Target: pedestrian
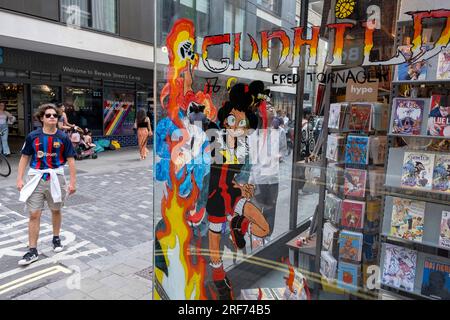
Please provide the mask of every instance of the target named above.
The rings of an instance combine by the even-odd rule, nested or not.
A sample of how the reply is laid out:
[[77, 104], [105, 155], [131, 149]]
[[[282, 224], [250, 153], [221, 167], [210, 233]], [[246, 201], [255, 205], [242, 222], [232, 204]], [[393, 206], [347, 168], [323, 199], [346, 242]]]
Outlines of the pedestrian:
[[149, 153], [149, 151], [147, 148], [149, 138], [153, 136], [153, 132], [151, 128], [151, 122], [144, 109], [140, 109], [138, 112], [135, 127], [137, 130], [139, 150], [140, 150], [140, 159], [145, 160]]
[[8, 128], [9, 125], [14, 123], [15, 121], [15, 117], [10, 114], [12, 113], [7, 112], [6, 109], [6, 105], [4, 102], [0, 102], [0, 154], [4, 154], [5, 156], [9, 156], [11, 152], [8, 144], [9, 126]]
[[62, 103], [61, 103], [57, 105], [60, 116], [58, 120], [58, 128], [66, 133], [70, 131], [76, 127], [76, 125], [71, 124], [68, 122], [68, 118], [66, 113], [65, 110], [65, 105]]
[[[53, 231], [53, 248], [56, 253], [61, 252], [63, 248], [60, 237], [60, 233], [62, 221], [62, 208], [67, 195], [73, 195], [76, 191], [76, 176], [75, 159], [76, 153], [67, 134], [57, 128], [59, 114], [57, 108], [53, 103], [40, 106], [35, 117], [40, 120], [42, 127], [31, 133], [27, 136], [25, 144], [22, 150], [22, 156], [19, 164], [17, 182], [17, 187], [20, 192], [20, 201], [26, 203], [26, 208], [30, 215], [29, 224], [29, 250], [17, 264], [25, 266], [37, 261], [39, 256], [37, 248], [40, 228], [40, 221], [45, 201], [52, 213]], [[70, 180], [67, 189], [63, 166], [68, 163], [70, 174]], [[26, 166], [30, 165], [26, 185], [23, 181]]]

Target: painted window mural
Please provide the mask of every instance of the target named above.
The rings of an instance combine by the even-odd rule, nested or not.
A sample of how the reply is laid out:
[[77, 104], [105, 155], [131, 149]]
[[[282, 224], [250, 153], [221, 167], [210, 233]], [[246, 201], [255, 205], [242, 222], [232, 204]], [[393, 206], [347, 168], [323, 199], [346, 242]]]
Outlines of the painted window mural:
[[115, 89], [106, 89], [105, 92], [103, 113], [104, 111], [104, 135], [106, 136], [135, 135], [133, 130], [136, 114], [135, 101], [135, 97], [134, 93]]

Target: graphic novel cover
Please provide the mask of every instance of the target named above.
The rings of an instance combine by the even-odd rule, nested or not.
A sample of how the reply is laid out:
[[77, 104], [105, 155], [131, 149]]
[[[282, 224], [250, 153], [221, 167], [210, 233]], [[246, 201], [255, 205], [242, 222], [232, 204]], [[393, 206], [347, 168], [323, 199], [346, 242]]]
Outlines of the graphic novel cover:
[[372, 261], [376, 259], [377, 259], [379, 251], [379, 235], [377, 234], [364, 234], [363, 253], [363, 261]]
[[337, 286], [339, 288], [353, 292], [357, 291], [361, 273], [361, 266], [349, 263], [339, 262], [338, 273], [338, 281]]
[[334, 163], [329, 163], [327, 167], [326, 183], [327, 189], [329, 192], [333, 192], [335, 194], [341, 194], [342, 190], [342, 186], [344, 182], [343, 174], [344, 170], [336, 164]]
[[420, 135], [424, 114], [425, 100], [417, 99], [410, 99], [396, 98], [394, 102], [393, 133], [397, 134], [412, 135]]
[[[428, 64], [427, 61], [420, 61], [422, 62], [413, 63], [407, 62], [402, 64], [398, 66], [398, 81], [426, 80], [428, 68]], [[399, 48], [408, 61], [412, 56], [411, 46], [400, 46]]]
[[342, 136], [332, 134], [328, 136], [327, 151], [327, 159], [334, 161], [339, 162], [343, 160], [343, 151], [345, 142], [345, 138]]
[[450, 80], [450, 49], [445, 49], [440, 52], [438, 60], [437, 76], [437, 80]]
[[433, 190], [450, 193], [450, 155], [438, 154], [436, 157], [433, 176]]
[[343, 112], [345, 112], [345, 108], [342, 104], [338, 103], [336, 104], [331, 104], [330, 107], [329, 124], [329, 128], [334, 129], [340, 129], [342, 126], [343, 116]]
[[373, 161], [374, 166], [375, 165], [384, 164], [386, 160], [387, 144], [387, 136], [372, 136], [370, 139], [370, 156]]
[[366, 203], [364, 202], [349, 200], [344, 200], [342, 203], [342, 215], [341, 224], [343, 227], [359, 229], [363, 229], [364, 227], [365, 209]]
[[425, 262], [423, 274], [423, 279], [421, 293], [425, 296], [440, 300], [450, 300], [450, 265], [443, 263], [426, 259]]
[[403, 168], [402, 169], [401, 186], [404, 187], [411, 188], [428, 190], [432, 190], [433, 182], [433, 177], [435, 158], [435, 154], [422, 153], [418, 152], [405, 152]]
[[345, 178], [344, 187], [344, 195], [354, 197], [364, 198], [366, 193], [367, 174], [367, 170], [362, 170], [347, 168], [344, 173], [344, 180]]
[[373, 197], [379, 196], [383, 192], [386, 178], [386, 176], [385, 172], [383, 168], [374, 168], [369, 171], [369, 183], [370, 195]]
[[360, 131], [369, 132], [371, 129], [372, 107], [372, 105], [368, 104], [352, 104], [350, 109], [349, 130], [356, 131]]
[[440, 228], [440, 236], [439, 245], [444, 248], [449, 249], [450, 249], [450, 212], [447, 211], [443, 211], [442, 216]]
[[371, 200], [366, 202], [366, 206], [365, 225], [365, 230], [373, 230], [380, 227], [379, 226], [381, 221], [381, 215], [382, 211], [381, 200]]
[[338, 229], [334, 227], [331, 223], [328, 222], [324, 224], [322, 246], [323, 250], [330, 251], [328, 252], [333, 253], [336, 244], [338, 239]]
[[431, 98], [431, 104], [429, 117], [428, 119], [427, 134], [431, 136], [450, 137], [450, 96], [440, 95], [433, 95]]
[[337, 261], [328, 251], [322, 251], [321, 256], [320, 268], [320, 272], [326, 279], [331, 280], [335, 279], [336, 277]]
[[383, 272], [382, 275], [382, 283], [389, 286], [410, 292], [414, 291], [417, 261], [417, 252], [409, 249], [389, 244], [386, 244], [386, 248]]
[[348, 136], [346, 147], [345, 159], [345, 163], [348, 164], [365, 165], [369, 164], [369, 137], [359, 136]]
[[392, 236], [411, 241], [422, 242], [424, 227], [425, 207], [427, 203], [407, 199], [397, 198], [393, 198], [393, 205], [391, 223], [391, 230], [390, 235]]
[[347, 230], [341, 230], [339, 237], [339, 259], [347, 261], [360, 262], [362, 258], [363, 233], [352, 232]]

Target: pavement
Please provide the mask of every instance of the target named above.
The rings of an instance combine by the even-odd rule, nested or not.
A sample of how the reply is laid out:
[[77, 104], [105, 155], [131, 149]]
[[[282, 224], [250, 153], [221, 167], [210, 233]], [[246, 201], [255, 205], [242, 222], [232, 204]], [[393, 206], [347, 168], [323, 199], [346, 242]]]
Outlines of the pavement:
[[[118, 151], [102, 153], [97, 160], [85, 160], [77, 162], [77, 193], [68, 200], [63, 211], [63, 226], [61, 235], [65, 249], [62, 253], [54, 254], [51, 247], [52, 232], [50, 211], [46, 210], [42, 217], [39, 246], [40, 260], [28, 267], [19, 267], [17, 263], [26, 251], [28, 238], [27, 231], [28, 218], [23, 204], [18, 202], [19, 195], [15, 186], [18, 156], [10, 158], [13, 169], [13, 175], [6, 179], [0, 180], [0, 300], [152, 300], [153, 233], [154, 219], [159, 221], [160, 211], [159, 206], [163, 188], [161, 184], [153, 185], [153, 165], [151, 157], [145, 161], [140, 161], [137, 148], [126, 148]], [[281, 164], [281, 176], [275, 227], [272, 239], [288, 231], [289, 225], [289, 205], [292, 165], [290, 159]], [[298, 223], [311, 217], [318, 200], [318, 194], [300, 194]], [[230, 260], [226, 265], [234, 263]]]
[[61, 236], [65, 249], [62, 253], [54, 254], [51, 247], [52, 232], [50, 211], [45, 210], [42, 216], [39, 246], [39, 261], [27, 267], [18, 267], [17, 262], [27, 250], [27, 215], [24, 210], [24, 205], [18, 202], [18, 193], [15, 187], [16, 171], [18, 160], [12, 156], [13, 176], [0, 181], [0, 299], [37, 300], [150, 300], [152, 296], [153, 206], [153, 183], [152, 160], [140, 161], [138, 152], [134, 147], [113, 152], [104, 153], [96, 160], [85, 160], [77, 162], [78, 178], [78, 193], [69, 198], [63, 211], [63, 226]]

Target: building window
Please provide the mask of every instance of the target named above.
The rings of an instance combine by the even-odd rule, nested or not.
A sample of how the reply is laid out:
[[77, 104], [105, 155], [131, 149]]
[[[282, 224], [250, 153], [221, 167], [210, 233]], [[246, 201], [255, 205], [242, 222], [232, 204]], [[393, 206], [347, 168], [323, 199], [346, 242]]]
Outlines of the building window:
[[61, 0], [61, 11], [62, 21], [68, 24], [68, 25], [82, 27], [113, 33], [117, 33], [117, 0]]
[[104, 118], [103, 123], [105, 136], [118, 136], [135, 135], [133, 130], [136, 117], [135, 96], [134, 92], [128, 91], [121, 89], [105, 89], [105, 97], [103, 115], [104, 113]]
[[74, 124], [83, 128], [88, 128], [92, 131], [94, 135], [102, 135], [102, 118], [103, 120], [102, 109], [103, 104], [102, 95], [102, 91], [99, 89], [92, 89], [73, 87], [66, 87], [64, 91], [64, 102], [69, 123]]
[[276, 14], [279, 15], [281, 14], [281, 7], [282, 1], [280, 0], [257, 0], [257, 4], [266, 9], [271, 11]]
[[[37, 111], [40, 105], [51, 103], [58, 103], [60, 98], [60, 88], [58, 87], [46, 85], [32, 85], [31, 90], [32, 114], [34, 115]], [[38, 119], [33, 119], [33, 128], [36, 128], [42, 126]]]

